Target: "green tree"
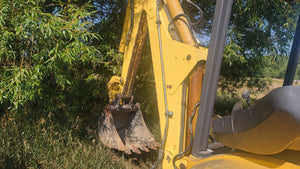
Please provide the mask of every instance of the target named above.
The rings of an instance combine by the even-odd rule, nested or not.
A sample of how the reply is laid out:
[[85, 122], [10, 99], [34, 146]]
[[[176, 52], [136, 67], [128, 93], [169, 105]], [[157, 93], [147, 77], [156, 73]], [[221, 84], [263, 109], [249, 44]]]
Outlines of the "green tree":
[[269, 56], [265, 56], [265, 61], [266, 67], [263, 74], [263, 77], [268, 77], [282, 79], [284, 78], [286, 69], [287, 67], [288, 61], [288, 57], [277, 57], [270, 55]]
[[91, 44], [95, 41], [103, 41], [99, 33], [93, 33], [89, 30], [94, 24], [91, 19], [94, 12], [91, 4], [77, 3], [68, 1], [16, 0], [3, 0], [0, 4], [0, 124], [0, 168], [123, 168], [121, 162], [110, 161], [111, 153], [102, 147], [101, 143], [98, 144], [96, 130], [97, 119], [101, 115], [102, 107], [106, 102], [106, 84], [112, 73], [106, 61], [107, 54]]
[[80, 8], [73, 4], [59, 3], [55, 10], [50, 13], [43, 11], [44, 2], [31, 0], [27, 1], [19, 0], [13, 2], [5, 0], [0, 4], [0, 101], [5, 108], [11, 108], [16, 109], [21, 106], [25, 106], [29, 101], [36, 102], [43, 100], [46, 107], [59, 107], [67, 96], [80, 86], [83, 87], [86, 83], [87, 77], [95, 72], [97, 67], [101, 66], [103, 57], [99, 51], [95, 47], [90, 45], [92, 39], [100, 39], [97, 34], [89, 32], [88, 29], [94, 24], [87, 19], [92, 13], [88, 11], [89, 5], [82, 5]]
[[[224, 59], [221, 72], [221, 86], [224, 90], [230, 89], [230, 86], [239, 87], [246, 85], [249, 87], [260, 87], [264, 86], [264, 82], [258, 79], [264, 75], [264, 69], [266, 65], [264, 56], [270, 55], [277, 56], [289, 56], [291, 43], [293, 39], [298, 15], [300, 8], [298, 1], [288, 0], [263, 0], [259, 1], [249, 0], [234, 0], [232, 10], [227, 40], [227, 46], [224, 53]], [[215, 2], [206, 0], [193, 0], [203, 9], [203, 16], [200, 24], [196, 25], [195, 28], [196, 32], [209, 36], [210, 32], [214, 7]], [[183, 3], [184, 6], [190, 17], [195, 21], [199, 16], [199, 12], [192, 6], [187, 3]]]

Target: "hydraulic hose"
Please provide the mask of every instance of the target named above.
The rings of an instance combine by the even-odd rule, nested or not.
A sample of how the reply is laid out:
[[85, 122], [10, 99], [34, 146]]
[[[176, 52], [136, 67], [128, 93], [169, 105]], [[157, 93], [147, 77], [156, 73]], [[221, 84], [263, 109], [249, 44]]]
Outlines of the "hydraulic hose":
[[157, 25], [159, 41], [160, 57], [161, 63], [162, 79], [163, 87], [164, 99], [165, 109], [166, 121], [163, 138], [162, 139], [161, 147], [160, 147], [157, 161], [155, 163], [151, 168], [151, 169], [155, 169], [160, 163], [164, 155], [164, 150], [167, 133], [168, 131], [169, 117], [172, 116], [172, 112], [169, 112], [167, 102], [167, 97], [165, 81], [165, 76], [164, 67], [163, 56], [162, 47], [161, 32], [160, 25], [161, 23], [159, 15], [159, 10], [160, 0], [157, 0], [157, 7], [156, 11], [157, 17]]
[[[181, 158], [187, 153], [189, 152], [193, 144], [193, 139], [190, 139], [189, 144], [185, 151], [181, 152], [178, 154], [174, 156], [173, 161], [173, 165], [174, 169], [178, 169], [177, 168], [175, 164], [176, 161]], [[195, 115], [197, 107], [199, 106], [199, 103], [197, 103], [194, 108], [193, 110], [193, 114], [190, 116], [189, 121], [189, 127], [190, 137], [193, 138], [193, 130], [192, 121]]]

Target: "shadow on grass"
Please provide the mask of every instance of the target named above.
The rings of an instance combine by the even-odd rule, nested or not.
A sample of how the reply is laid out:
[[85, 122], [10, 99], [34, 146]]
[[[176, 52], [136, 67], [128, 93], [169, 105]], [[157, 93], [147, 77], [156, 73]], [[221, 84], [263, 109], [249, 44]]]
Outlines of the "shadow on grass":
[[158, 150], [151, 150], [148, 152], [142, 151], [142, 153], [140, 154], [133, 153], [129, 155], [124, 153], [124, 152], [112, 149], [111, 151], [116, 155], [113, 160], [117, 160], [119, 158], [124, 157], [125, 161], [126, 161], [134, 168], [149, 168], [153, 165], [157, 158], [158, 154]]
[[0, 162], [0, 168], [3, 169], [8, 169], [6, 168], [15, 169], [23, 169], [27, 168], [25, 167], [25, 163], [22, 159], [21, 161], [16, 159], [17, 158], [10, 157], [7, 155], [3, 157], [2, 158]]

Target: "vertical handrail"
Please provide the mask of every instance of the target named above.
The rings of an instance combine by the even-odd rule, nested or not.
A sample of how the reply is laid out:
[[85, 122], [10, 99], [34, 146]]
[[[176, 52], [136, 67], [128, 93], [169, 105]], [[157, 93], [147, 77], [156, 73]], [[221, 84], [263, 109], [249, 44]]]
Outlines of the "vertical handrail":
[[298, 62], [299, 58], [300, 50], [300, 12], [299, 15], [296, 29], [295, 33], [292, 47], [289, 60], [285, 75], [283, 86], [292, 85], [293, 83], [294, 78]]
[[213, 111], [218, 81], [221, 67], [224, 48], [227, 31], [229, 21], [231, 12], [232, 4], [233, 0], [217, 0], [216, 5], [211, 36], [208, 52], [207, 60], [206, 65], [206, 71], [204, 77], [200, 102], [198, 113], [194, 142], [192, 152], [193, 156], [201, 156], [203, 155], [202, 151], [206, 151], [207, 149], [208, 139], [211, 119]]

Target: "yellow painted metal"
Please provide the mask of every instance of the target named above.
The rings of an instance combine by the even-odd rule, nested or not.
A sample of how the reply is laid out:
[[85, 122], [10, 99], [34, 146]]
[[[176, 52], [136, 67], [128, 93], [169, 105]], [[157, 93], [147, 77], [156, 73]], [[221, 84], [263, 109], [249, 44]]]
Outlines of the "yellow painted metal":
[[186, 44], [169, 39], [168, 39], [164, 37], [163, 40], [164, 40], [163, 47], [163, 55], [166, 56], [165, 64], [166, 74], [167, 75], [166, 80], [166, 84], [168, 88], [168, 91], [170, 94], [176, 91], [181, 84], [182, 82], [188, 75], [194, 67], [198, 60], [206, 60], [207, 52], [208, 50], [205, 48], [196, 48]]
[[[168, 133], [166, 139], [166, 146], [164, 150], [165, 154], [163, 161], [163, 168], [172, 168], [172, 160], [175, 155], [179, 153], [179, 152], [181, 117], [181, 113], [182, 83], [192, 71], [196, 64], [201, 60], [206, 61], [207, 49], [201, 47], [197, 48], [193, 46], [189, 45], [173, 40], [168, 30], [168, 25], [170, 22], [167, 9], [160, 4], [159, 11], [161, 26], [161, 37], [164, 67], [165, 70], [167, 91], [167, 103], [170, 111], [173, 112], [173, 116], [169, 120]], [[156, 8], [156, 0], [140, 0], [138, 1], [134, 0], [134, 22], [130, 40], [126, 46], [126, 38], [130, 25], [130, 8], [127, 9], [122, 38], [120, 44], [120, 52], [124, 52], [124, 60], [123, 62], [121, 79], [124, 79], [124, 84], [126, 84], [130, 65], [133, 56], [132, 55], [134, 49], [134, 45], [138, 39], [135, 38], [139, 31], [139, 24], [143, 18], [142, 16], [145, 12], [147, 22], [152, 58], [156, 87], [157, 101], [159, 112], [161, 132], [163, 134], [166, 121], [165, 114], [164, 96], [161, 65], [160, 61], [159, 40], [157, 25]]]
[[[169, 118], [168, 132], [166, 138], [166, 145], [164, 151], [165, 154], [161, 165], [166, 169], [173, 168], [172, 160], [175, 155], [179, 153], [180, 139], [181, 114], [183, 81], [188, 78], [193, 69], [199, 61], [205, 61], [207, 56], [207, 49], [200, 47], [199, 48], [173, 40], [168, 30], [169, 18], [168, 8], [167, 3], [159, 5], [159, 11], [161, 26], [161, 40], [162, 44], [164, 68], [166, 78], [167, 94], [167, 102], [169, 111], [173, 112], [173, 116]], [[138, 38], [138, 34], [141, 33], [140, 23], [145, 21], [147, 25], [150, 43], [152, 58], [156, 89], [157, 101], [159, 112], [160, 123], [161, 129], [161, 133], [164, 134], [164, 127], [166, 123], [165, 112], [165, 105], [161, 66], [159, 44], [159, 39], [157, 26], [156, 7], [157, 0], [134, 0], [134, 22], [130, 40], [128, 44], [126, 42], [126, 38], [130, 25], [130, 6], [129, 4], [126, 14], [122, 37], [119, 50], [124, 53], [124, 58], [121, 77], [113, 77], [110, 84], [117, 84], [117, 88], [110, 95], [121, 94], [121, 88], [123, 91], [124, 84], [128, 82], [129, 71], [131, 64], [133, 51], [138, 41], [143, 41]], [[232, 165], [236, 168], [247, 168], [244, 166], [249, 166], [251, 168], [263, 168], [275, 166], [281, 168], [295, 167], [295, 165], [284, 160], [279, 161], [282, 165], [278, 165], [278, 160], [268, 156], [262, 156], [250, 154], [238, 153], [233, 153], [227, 154], [214, 155], [210, 157], [202, 159], [190, 156], [178, 161], [177, 165], [182, 162], [183, 163], [190, 168], [200, 164], [205, 165], [209, 163], [208, 168], [216, 168], [223, 165], [228, 164]], [[115, 87], [115, 85], [111, 85], [111, 89]], [[141, 32], [145, 34], [148, 32]]]
[[123, 89], [124, 82], [123, 78], [117, 76], [113, 76], [110, 80], [107, 85], [109, 98], [109, 102], [111, 103], [115, 98], [115, 96], [121, 93], [122, 93]]
[[[178, 89], [183, 80], [185, 79], [194, 67], [199, 60], [206, 60], [207, 53], [207, 49], [202, 47], [198, 48], [173, 40], [172, 39], [168, 31], [169, 20], [163, 8], [161, 8], [160, 11], [161, 19], [162, 39], [162, 43], [163, 53], [164, 57], [165, 71], [167, 75], [166, 80], [166, 84], [168, 88], [168, 92], [173, 93], [177, 89]], [[155, 13], [156, 7], [156, 1], [147, 1], [134, 1], [134, 23], [132, 31], [131, 40], [126, 47], [126, 36], [128, 32], [130, 25], [130, 5], [128, 5], [129, 9], [127, 9], [125, 21], [123, 31], [122, 37], [119, 48], [120, 52], [124, 52], [124, 59], [122, 67], [122, 73], [121, 77], [123, 78], [125, 83], [128, 75], [128, 71], [132, 57], [134, 46], [136, 40], [133, 38], [137, 35], [139, 28], [139, 24], [143, 12], [146, 12], [151, 48], [152, 56], [156, 54], [159, 56], [158, 35], [156, 21]], [[160, 65], [160, 61], [159, 57], [156, 59], [158, 60], [153, 59], [153, 64], [158, 66]], [[155, 39], [157, 41], [152, 41]]]
[[[161, 36], [163, 55], [163, 60], [165, 65], [165, 69], [167, 92], [167, 102], [169, 111], [173, 112], [173, 116], [169, 120], [168, 132], [166, 139], [166, 146], [164, 150], [165, 154], [162, 164], [163, 168], [173, 168], [172, 161], [174, 156], [179, 153], [180, 138], [181, 114], [182, 83], [192, 71], [199, 60], [206, 60], [207, 53], [207, 49], [194, 47], [189, 45], [172, 40], [167, 27], [170, 22], [166, 9], [161, 6], [159, 9], [160, 20], [161, 24]], [[152, 56], [153, 66], [155, 78], [158, 108], [159, 108], [161, 132], [163, 134], [166, 121], [165, 120], [164, 99], [163, 95], [162, 73], [160, 65], [159, 50], [159, 43], [156, 21], [157, 23], [156, 17], [150, 17], [154, 15], [148, 13], [156, 11], [156, 3], [147, 1], [148, 5], [146, 11], [147, 15], [148, 27]]]
[[300, 169], [300, 155], [300, 151], [294, 151], [288, 150], [281, 153], [272, 156], [262, 155], [253, 154], [240, 151], [233, 152], [226, 154], [221, 154], [215, 155], [205, 158], [200, 158], [192, 156], [186, 157], [178, 162], [177, 164], [183, 164], [189, 169], [271, 169], [269, 168], [276, 169]]
[[[188, 86], [187, 111], [186, 115], [187, 119], [193, 114], [193, 110], [195, 105], [200, 101], [201, 90], [202, 84], [202, 79], [203, 73], [205, 66], [205, 64], [201, 65], [198, 65], [191, 73], [188, 80]], [[191, 31], [188, 27], [186, 18], [182, 17], [179, 18], [181, 19], [179, 19], [174, 22], [174, 26], [176, 29], [182, 42], [191, 46], [197, 46], [196, 42], [195, 42]], [[165, 0], [167, 5], [170, 12], [171, 17], [173, 18], [180, 14], [184, 13], [178, 0]], [[194, 132], [195, 131], [198, 112], [196, 108], [195, 117], [192, 122], [192, 126]], [[185, 146], [187, 149], [190, 139], [192, 139], [189, 132], [188, 131], [189, 129], [187, 128], [186, 142]]]

